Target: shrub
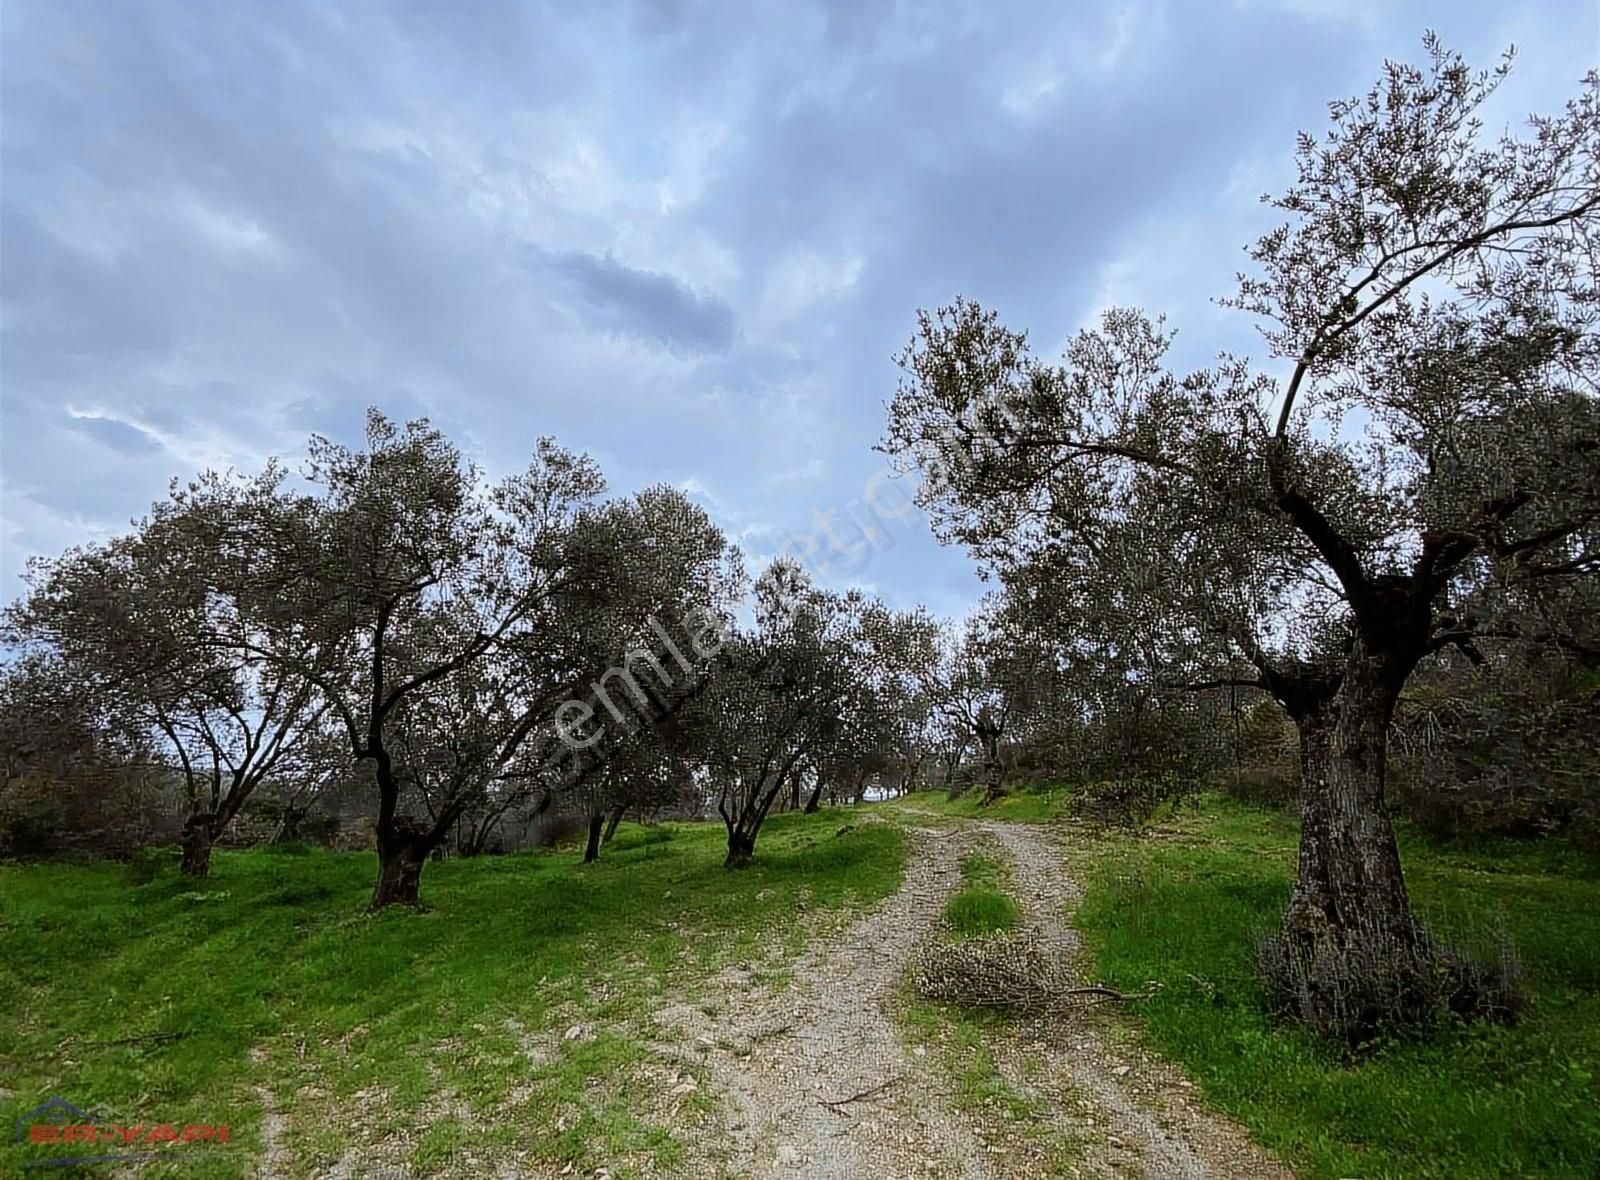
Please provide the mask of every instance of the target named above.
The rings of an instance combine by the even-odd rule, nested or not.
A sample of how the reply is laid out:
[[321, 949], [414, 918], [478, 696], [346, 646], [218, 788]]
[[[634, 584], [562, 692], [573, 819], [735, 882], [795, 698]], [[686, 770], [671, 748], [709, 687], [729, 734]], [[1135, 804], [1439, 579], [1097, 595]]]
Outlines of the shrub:
[[1425, 1034], [1452, 1019], [1514, 1023], [1525, 1004], [1520, 959], [1505, 932], [1497, 932], [1492, 953], [1479, 959], [1443, 945], [1419, 925], [1405, 938], [1389, 930], [1365, 931], [1338, 946], [1324, 939], [1308, 939], [1280, 931], [1264, 936], [1258, 943], [1257, 962], [1274, 1015], [1351, 1046], [1359, 1046], [1379, 1038], [1407, 1038]]
[[1568, 833], [1574, 845], [1582, 851], [1593, 857], [1600, 858], [1600, 800], [1590, 800], [1578, 809], [1574, 815]]
[[279, 856], [306, 856], [312, 854], [313, 848], [309, 842], [303, 839], [287, 839], [274, 842], [263, 846], [262, 851]]
[[584, 817], [575, 813], [560, 812], [541, 815], [528, 829], [528, 844], [533, 847], [551, 847], [575, 841], [586, 834], [587, 822]]
[[1401, 699], [1395, 722], [1393, 749], [1389, 764], [1389, 787], [1397, 810], [1433, 836], [1448, 838], [1493, 835], [1527, 838], [1570, 831], [1581, 843], [1593, 809], [1600, 807], [1600, 759], [1593, 738], [1600, 719], [1600, 672], [1526, 650], [1517, 659], [1485, 669], [1438, 664], [1423, 669]]
[[178, 847], [169, 845], [141, 848], [130, 857], [127, 864], [127, 873], [130, 882], [135, 885], [148, 884], [169, 871], [176, 871], [179, 865], [181, 853]]
[[1293, 768], [1280, 765], [1255, 765], [1224, 773], [1217, 779], [1217, 786], [1224, 795], [1251, 806], [1287, 807], [1298, 803], [1300, 782], [1298, 772]]
[[1073, 816], [1104, 827], [1142, 828], [1151, 822], [1164, 810], [1172, 813], [1187, 800], [1198, 798], [1198, 789], [1193, 779], [1174, 773], [1164, 772], [1101, 780], [1082, 784], [1073, 791], [1070, 807]]

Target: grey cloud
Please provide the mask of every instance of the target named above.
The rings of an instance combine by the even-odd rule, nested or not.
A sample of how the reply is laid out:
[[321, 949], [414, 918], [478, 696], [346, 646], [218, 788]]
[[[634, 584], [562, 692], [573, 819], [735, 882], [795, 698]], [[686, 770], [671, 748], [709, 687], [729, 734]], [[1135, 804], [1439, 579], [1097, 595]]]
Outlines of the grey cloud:
[[[1020, 5], [712, 4], [659, 0], [619, 9], [368, 1], [243, 5], [59, 3], [0, 3], [0, 301], [3, 483], [8, 517], [29, 520], [0, 553], [3, 598], [23, 554], [78, 542], [74, 521], [118, 525], [144, 509], [182, 465], [147, 438], [107, 424], [62, 428], [63, 405], [116, 407], [198, 462], [296, 447], [315, 429], [354, 443], [369, 402], [399, 417], [430, 414], [492, 471], [518, 467], [538, 433], [602, 455], [617, 489], [698, 478], [783, 535], [857, 499], [880, 460], [870, 452], [915, 310], [963, 293], [984, 300], [1047, 345], [1089, 311], [1102, 271], [1139, 243], [1219, 209], [1236, 165], [1287, 168], [1294, 129], [1321, 124], [1324, 100], [1365, 86], [1385, 54], [1415, 57], [1419, 31], [1432, 24], [1480, 61], [1513, 34], [1524, 49], [1518, 77], [1560, 76], [1563, 98], [1587, 61], [1561, 0], [1537, 0], [1509, 15], [1484, 0], [1385, 7], [1372, 25], [1259, 1], [1202, 13], [1177, 3], [1140, 4], [1127, 60], [1108, 72], [1074, 64], [1073, 44], [1111, 44], [1118, 12]], [[967, 560], [907, 528], [873, 562], [869, 578], [893, 597], [956, 600], [973, 584]], [[858, 265], [856, 282], [772, 320], [773, 278], [805, 254]], [[1190, 232], [1203, 251], [1184, 289], [1160, 293], [1176, 311], [1222, 293], [1245, 237]], [[1022, 119], [1004, 110], [1002, 93], [1056, 56], [1056, 90]], [[767, 486], [761, 475], [823, 461], [825, 480]], [[681, 142], [685, 126], [713, 132], [703, 160]], [[228, 239], [238, 225], [260, 231], [259, 250]]]
[[603, 257], [581, 252], [548, 253], [531, 247], [528, 254], [534, 272], [551, 275], [578, 300], [578, 311], [590, 325], [607, 330], [621, 331], [688, 350], [722, 352], [733, 344], [735, 323], [732, 307], [711, 295], [699, 295], [672, 276], [628, 267], [609, 255]]
[[159, 440], [140, 428], [115, 419], [90, 416], [74, 418], [71, 422], [72, 429], [125, 456], [134, 457], [162, 452], [163, 448]]

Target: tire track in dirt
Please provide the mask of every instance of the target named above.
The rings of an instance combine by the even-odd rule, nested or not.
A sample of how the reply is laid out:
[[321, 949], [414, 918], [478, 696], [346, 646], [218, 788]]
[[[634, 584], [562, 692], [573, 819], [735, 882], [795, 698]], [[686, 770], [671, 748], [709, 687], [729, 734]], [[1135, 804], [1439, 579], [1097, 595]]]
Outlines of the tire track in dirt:
[[950, 1084], [933, 1056], [908, 1050], [894, 1016], [895, 992], [918, 943], [934, 935], [945, 900], [960, 886], [960, 858], [981, 843], [997, 843], [1012, 863], [1011, 889], [1044, 948], [1076, 971], [1080, 942], [1065, 913], [1082, 895], [1067, 871], [1065, 850], [1045, 829], [1029, 825], [977, 821], [931, 830], [908, 828], [913, 844], [901, 888], [843, 931], [815, 942], [790, 964], [792, 982], [782, 989], [760, 981], [760, 966], [727, 969], [712, 980], [715, 1016], [686, 1001], [660, 1010], [655, 1020], [683, 1037], [679, 1043], [656, 1045], [657, 1052], [705, 1075], [716, 1110], [707, 1123], [686, 1133], [689, 1175], [832, 1180], [926, 1178], [993, 1180], [1051, 1175], [1179, 1180], [1294, 1180], [1291, 1172], [1252, 1143], [1239, 1127], [1206, 1108], [1179, 1069], [1105, 1035], [1093, 1013], [1016, 1020], [984, 1037], [1004, 1081], [1034, 1101], [1053, 1139], [1077, 1145], [1072, 1159], [1051, 1166], [997, 1126], [978, 1128], [950, 1103]]
[[[1251, 1142], [1240, 1127], [1202, 1106], [1190, 1082], [1174, 1066], [1110, 1041], [1097, 1027], [1094, 1013], [1021, 1022], [992, 1045], [1001, 1075], [1050, 1107], [1062, 1130], [1084, 1142], [1081, 1176], [1142, 1177], [1151, 1180], [1294, 1180], [1291, 1172]], [[1046, 951], [1076, 968], [1080, 949], [1077, 932], [1067, 923], [1065, 907], [1081, 900], [1081, 890], [1067, 872], [1065, 850], [1040, 827], [985, 821], [975, 826], [1003, 847], [1013, 863], [1012, 889]], [[1045, 1061], [1045, 1077], [1028, 1079], [1025, 1063], [1029, 1056]]]

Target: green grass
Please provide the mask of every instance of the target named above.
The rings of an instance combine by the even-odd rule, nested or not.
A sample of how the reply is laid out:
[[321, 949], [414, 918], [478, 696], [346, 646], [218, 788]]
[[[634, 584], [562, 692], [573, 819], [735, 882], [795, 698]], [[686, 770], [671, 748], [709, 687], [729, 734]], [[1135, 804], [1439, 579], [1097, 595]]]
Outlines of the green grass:
[[1256, 937], [1276, 922], [1293, 882], [1296, 829], [1292, 816], [1209, 799], [1202, 814], [1183, 816], [1148, 836], [1084, 841], [1073, 862], [1087, 889], [1077, 920], [1101, 981], [1130, 990], [1159, 979], [1164, 990], [1138, 1008], [1149, 1041], [1185, 1066], [1207, 1097], [1239, 1118], [1257, 1138], [1295, 1164], [1304, 1178], [1430, 1178], [1593, 1177], [1600, 1157], [1600, 1111], [1596, 1090], [1600, 1052], [1600, 877], [1593, 863], [1557, 842], [1438, 846], [1402, 831], [1402, 853], [1415, 905], [1440, 935], [1471, 944], [1497, 924], [1511, 934], [1527, 969], [1533, 1006], [1517, 1027], [1460, 1026], [1422, 1043], [1385, 1043], [1355, 1060], [1298, 1032], [1275, 1028], [1265, 1015], [1251, 959]]
[[[1, 869], [0, 1068], [8, 1094], [0, 1105], [0, 1174], [49, 1149], [11, 1143], [11, 1121], [49, 1095], [114, 1112], [123, 1123], [228, 1123], [231, 1145], [143, 1169], [141, 1176], [223, 1177], [250, 1174], [244, 1159], [260, 1149], [264, 1091], [293, 1122], [290, 1168], [299, 1175], [335, 1161], [354, 1139], [388, 1134], [406, 1148], [393, 1163], [415, 1175], [464, 1169], [485, 1152], [591, 1165], [625, 1157], [655, 1168], [672, 1163], [680, 1147], [630, 1102], [629, 1075], [649, 1053], [650, 1014], [663, 993], [685, 991], [725, 962], [758, 958], [775, 940], [796, 947], [829, 913], [870, 904], [898, 885], [904, 840], [894, 824], [859, 824], [839, 834], [841, 811], [770, 819], [751, 870], [726, 872], [720, 825], [624, 826], [596, 866], [579, 866], [571, 850], [430, 863], [422, 879], [427, 912], [363, 913], [376, 867], [370, 854], [267, 850], [218, 853], [209, 880], [187, 881], [169, 865], [141, 884], [125, 865], [29, 864]], [[568, 1042], [560, 1033], [580, 1021], [595, 1031]]]
[[973, 853], [964, 858], [962, 863], [963, 887], [948, 899], [943, 912], [943, 921], [948, 936], [958, 939], [974, 938], [1011, 930], [1019, 924], [1020, 914], [1015, 901], [1004, 891], [1005, 863], [993, 854]]

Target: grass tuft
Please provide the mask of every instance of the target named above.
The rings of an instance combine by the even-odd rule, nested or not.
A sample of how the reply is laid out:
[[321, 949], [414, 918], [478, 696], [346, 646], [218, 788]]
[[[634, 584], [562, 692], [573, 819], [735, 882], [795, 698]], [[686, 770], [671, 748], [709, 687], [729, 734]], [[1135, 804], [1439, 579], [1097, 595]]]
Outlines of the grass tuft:
[[944, 910], [944, 920], [948, 930], [956, 938], [967, 939], [1012, 930], [1019, 923], [1019, 913], [1016, 903], [1007, 895], [995, 889], [969, 886], [951, 897]]
[[1021, 917], [1016, 903], [1004, 890], [1007, 866], [1004, 860], [990, 851], [969, 853], [961, 862], [963, 887], [948, 899], [943, 912], [943, 924], [946, 935], [959, 941], [1010, 931], [1018, 925]]

